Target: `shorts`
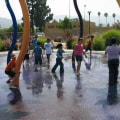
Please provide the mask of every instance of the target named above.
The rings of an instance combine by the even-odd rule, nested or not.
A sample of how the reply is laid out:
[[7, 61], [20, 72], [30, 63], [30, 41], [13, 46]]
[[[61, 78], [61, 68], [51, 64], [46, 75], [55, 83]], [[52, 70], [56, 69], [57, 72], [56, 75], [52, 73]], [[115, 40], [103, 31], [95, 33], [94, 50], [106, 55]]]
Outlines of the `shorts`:
[[11, 71], [5, 71], [5, 73], [11, 77], [14, 77], [16, 73]]
[[38, 63], [41, 65], [42, 64], [42, 60], [41, 56], [35, 56], [35, 64], [39, 64]]
[[83, 57], [82, 59], [82, 56], [77, 56], [76, 54], [76, 61], [82, 61]]
[[29, 60], [29, 54], [25, 54], [24, 60]]
[[85, 51], [91, 50], [90, 51], [92, 50], [91, 47], [87, 46], [85, 49]]

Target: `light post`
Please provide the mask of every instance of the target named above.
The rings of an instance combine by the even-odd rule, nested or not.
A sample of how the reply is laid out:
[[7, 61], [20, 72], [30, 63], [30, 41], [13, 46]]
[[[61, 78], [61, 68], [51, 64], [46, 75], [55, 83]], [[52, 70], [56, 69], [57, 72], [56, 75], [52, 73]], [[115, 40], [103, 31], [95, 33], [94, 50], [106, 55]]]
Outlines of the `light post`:
[[91, 11], [88, 11], [89, 17], [89, 35], [90, 33], [90, 17]]
[[69, 1], [69, 20], [70, 18], [70, 0]]
[[85, 20], [85, 9], [86, 5], [84, 5], [84, 22]]

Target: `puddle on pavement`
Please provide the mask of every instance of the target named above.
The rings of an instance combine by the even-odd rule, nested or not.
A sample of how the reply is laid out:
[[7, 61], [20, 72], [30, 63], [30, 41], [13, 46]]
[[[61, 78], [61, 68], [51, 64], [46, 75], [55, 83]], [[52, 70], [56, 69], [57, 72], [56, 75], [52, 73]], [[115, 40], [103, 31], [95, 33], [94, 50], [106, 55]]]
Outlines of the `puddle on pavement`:
[[[86, 69], [85, 63], [83, 60], [81, 66], [81, 71], [84, 75], [76, 76], [76, 62], [74, 66], [72, 64], [71, 55], [70, 53], [65, 53], [63, 60], [65, 73], [61, 75], [59, 73], [60, 68], [58, 67], [56, 71], [56, 74], [52, 74], [51, 71], [47, 71], [47, 69], [46, 58], [43, 64], [44, 67], [41, 71], [39, 68], [37, 72], [34, 71], [34, 58], [31, 58], [31, 62], [30, 60], [31, 65], [29, 66], [21, 67], [22, 72], [20, 76], [20, 84], [21, 92], [23, 96], [23, 103], [25, 108], [21, 109], [27, 111], [35, 113], [31, 116], [29, 117], [34, 117], [34, 119], [39, 120], [39, 115], [42, 120], [46, 120], [49, 116], [49, 120], [56, 120], [56, 117], [60, 118], [62, 114], [63, 120], [77, 120], [81, 118], [84, 118], [81, 120], [94, 120], [98, 119], [103, 120], [103, 119], [108, 120], [109, 112], [111, 112], [111, 109], [107, 107], [108, 111], [107, 112], [108, 116], [105, 115], [103, 106], [105, 102], [107, 95], [107, 88], [108, 74], [107, 59], [102, 55], [97, 54], [93, 54], [92, 58], [91, 59], [91, 64], [90, 69]], [[0, 84], [1, 88], [6, 85], [5, 80], [6, 82], [6, 78], [3, 79], [3, 70], [2, 73], [0, 68], [0, 78], [2, 82], [1, 83], [3, 84]], [[50, 68], [54, 67], [56, 57], [55, 52], [51, 57], [51, 63]], [[0, 60], [3, 64], [2, 68], [4, 68], [6, 59], [4, 56]], [[2, 94], [5, 93], [4, 95], [8, 94], [9, 92], [2, 89]], [[88, 64], [90, 60], [89, 54], [87, 59], [85, 59]], [[118, 109], [119, 104], [119, 102], [116, 106], [117, 106]], [[36, 112], [33, 111], [40, 111], [40, 113]], [[54, 114], [55, 115], [51, 116], [53, 112]], [[120, 86], [118, 86], [118, 89], [120, 89]], [[113, 112], [117, 110], [115, 108]], [[1, 103], [3, 104], [7, 103], [6, 101], [5, 103]], [[43, 114], [46, 112], [48, 114]], [[117, 117], [117, 113], [116, 118], [120, 117]]]

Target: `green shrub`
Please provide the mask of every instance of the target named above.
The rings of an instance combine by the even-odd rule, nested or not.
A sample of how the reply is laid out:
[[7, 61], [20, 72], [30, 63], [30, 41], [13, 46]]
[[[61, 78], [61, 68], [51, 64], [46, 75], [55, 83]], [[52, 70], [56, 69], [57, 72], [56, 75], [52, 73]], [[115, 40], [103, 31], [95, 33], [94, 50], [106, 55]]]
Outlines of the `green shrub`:
[[44, 48], [44, 43], [47, 42], [47, 38], [39, 38], [39, 42], [41, 42], [41, 47]]
[[[101, 38], [103, 37], [97, 37], [95, 38], [94, 38], [92, 46], [93, 50], [104, 50], [105, 48], [105, 41]], [[95, 43], [95, 44], [94, 45], [94, 43]]]
[[77, 41], [72, 41], [72, 49], [73, 49], [75, 45], [76, 45], [78, 41], [76, 40]]
[[116, 37], [117, 41], [117, 44], [119, 44], [120, 32], [119, 30], [110, 30], [104, 33], [103, 34], [103, 39], [105, 39], [105, 45], [106, 47], [110, 45], [110, 42], [112, 37]]
[[0, 38], [0, 52], [3, 48], [3, 42]]

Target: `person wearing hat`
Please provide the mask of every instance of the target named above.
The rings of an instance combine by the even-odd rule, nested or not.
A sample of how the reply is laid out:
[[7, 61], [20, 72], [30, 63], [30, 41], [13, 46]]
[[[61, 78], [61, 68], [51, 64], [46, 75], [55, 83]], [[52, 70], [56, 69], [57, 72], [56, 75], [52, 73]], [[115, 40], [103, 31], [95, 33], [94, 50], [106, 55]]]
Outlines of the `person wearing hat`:
[[107, 97], [109, 101], [108, 101], [111, 105], [112, 101], [113, 103], [114, 101], [117, 96], [117, 82], [118, 74], [119, 60], [120, 48], [116, 43], [116, 38], [114, 37], [111, 38], [111, 42], [110, 46], [107, 47], [105, 53], [105, 55], [108, 59], [109, 76], [109, 82], [108, 93], [108, 97]]

